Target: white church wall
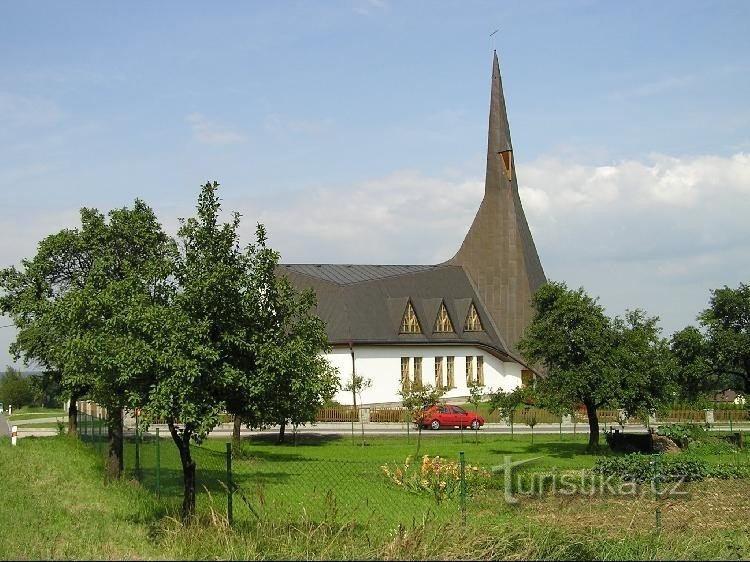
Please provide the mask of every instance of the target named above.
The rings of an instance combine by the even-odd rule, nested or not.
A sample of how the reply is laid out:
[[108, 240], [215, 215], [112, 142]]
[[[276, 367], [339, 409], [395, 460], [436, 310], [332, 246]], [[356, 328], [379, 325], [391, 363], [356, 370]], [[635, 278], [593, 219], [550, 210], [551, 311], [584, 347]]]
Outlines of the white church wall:
[[[363, 392], [361, 398], [362, 404], [396, 403], [400, 401], [399, 390], [401, 386], [401, 357], [410, 357], [410, 372], [413, 381], [414, 371], [414, 357], [422, 358], [422, 380], [424, 384], [435, 385], [435, 357], [443, 358], [443, 380], [447, 383], [447, 357], [454, 357], [454, 378], [455, 388], [448, 390], [445, 395], [446, 399], [465, 397], [469, 395], [466, 377], [466, 356], [474, 357], [474, 380], [477, 376], [477, 357], [483, 357], [484, 382], [486, 387], [508, 391], [521, 385], [521, 365], [513, 362], [504, 362], [483, 350], [473, 346], [459, 345], [451, 345], [439, 346], [354, 346], [356, 374], [372, 381], [372, 386]], [[343, 385], [352, 379], [352, 361], [350, 349], [344, 348], [337, 348], [325, 356], [330, 363], [337, 368]], [[351, 405], [353, 401], [351, 392], [340, 391], [334, 398], [342, 404]]]

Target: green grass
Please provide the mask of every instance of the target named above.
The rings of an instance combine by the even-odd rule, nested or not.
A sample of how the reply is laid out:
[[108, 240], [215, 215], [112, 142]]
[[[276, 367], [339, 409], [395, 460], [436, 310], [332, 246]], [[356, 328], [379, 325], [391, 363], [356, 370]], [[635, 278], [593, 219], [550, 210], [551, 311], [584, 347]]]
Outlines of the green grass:
[[23, 407], [17, 410], [16, 408], [13, 409], [14, 413], [8, 418], [11, 421], [31, 419], [52, 417], [67, 418], [67, 413], [58, 408]]
[[[130, 559], [134, 558], [199, 559], [364, 559], [705, 559], [750, 557], [750, 523], [748, 519], [750, 480], [697, 483], [686, 500], [663, 502], [663, 532], [654, 533], [655, 502], [651, 499], [543, 496], [510, 508], [493, 489], [469, 497], [467, 526], [460, 524], [456, 502], [440, 506], [389, 484], [379, 473], [380, 463], [399, 461], [414, 451], [415, 442], [395, 437], [368, 437], [366, 447], [352, 445], [351, 438], [319, 439], [300, 438], [297, 445], [276, 446], [267, 439], [247, 439], [243, 459], [234, 459], [235, 474], [258, 510], [260, 521], [242, 508], [243, 501], [235, 496], [236, 520], [233, 530], [222, 516], [227, 501], [216, 481], [225, 477], [226, 463], [224, 440], [210, 440], [194, 450], [200, 482], [212, 492], [198, 495], [199, 524], [184, 527], [174, 519], [180, 500], [181, 478], [175, 447], [165, 439], [160, 442], [163, 501], [149, 491], [154, 485], [155, 441], [143, 445], [144, 486], [129, 480], [105, 484], [101, 458], [104, 450], [64, 437], [20, 439], [18, 447], [11, 447], [8, 438], [0, 439], [0, 529], [0, 559]], [[461, 443], [453, 433], [442, 433], [423, 442], [423, 453], [454, 458], [463, 449], [469, 463], [491, 466], [505, 453], [520, 458], [545, 454], [534, 469], [589, 467], [596, 458], [583, 454], [585, 439], [557, 441], [556, 436], [536, 436], [533, 448], [528, 437], [480, 436], [480, 444]], [[693, 452], [714, 463], [725, 457], [705, 451]], [[134, 446], [128, 442], [126, 461], [132, 471]]]
[[57, 429], [58, 427], [57, 422], [34, 422], [30, 423], [26, 423], [18, 425], [19, 430], [28, 429]]

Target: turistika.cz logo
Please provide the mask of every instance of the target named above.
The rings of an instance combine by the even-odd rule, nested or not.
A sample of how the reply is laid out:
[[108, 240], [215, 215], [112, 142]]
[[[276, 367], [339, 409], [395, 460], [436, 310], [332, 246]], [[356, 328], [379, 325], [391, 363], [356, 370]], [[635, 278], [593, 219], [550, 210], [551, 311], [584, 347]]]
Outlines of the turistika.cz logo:
[[662, 498], [684, 498], [689, 494], [684, 488], [685, 476], [671, 474], [668, 480], [664, 477], [655, 477], [648, 481], [640, 483], [614, 474], [605, 474], [601, 471], [589, 470], [580, 470], [569, 472], [559, 472], [555, 467], [551, 471], [537, 472], [523, 472], [515, 469], [544, 457], [540, 456], [526, 459], [515, 460], [509, 455], [505, 455], [501, 464], [492, 467], [491, 472], [504, 478], [504, 500], [510, 504], [517, 504], [520, 497], [531, 497], [544, 494], [551, 495], [623, 496], [640, 497], [648, 496]]

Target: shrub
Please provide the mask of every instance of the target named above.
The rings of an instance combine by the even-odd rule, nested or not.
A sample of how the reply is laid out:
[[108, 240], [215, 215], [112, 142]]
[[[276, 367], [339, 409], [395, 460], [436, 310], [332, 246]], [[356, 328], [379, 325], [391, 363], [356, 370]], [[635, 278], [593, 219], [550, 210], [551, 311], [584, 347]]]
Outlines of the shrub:
[[750, 467], [726, 464], [710, 465], [700, 459], [685, 455], [671, 456], [631, 454], [622, 456], [599, 459], [591, 471], [600, 473], [604, 476], [614, 475], [625, 481], [632, 481], [641, 483], [652, 481], [658, 477], [663, 481], [673, 481], [683, 479], [683, 481], [699, 481], [708, 478], [717, 478], [721, 479], [742, 478], [750, 476]]
[[658, 433], [672, 440], [681, 448], [687, 448], [691, 442], [698, 441], [704, 439], [706, 435], [706, 426], [694, 423], [672, 423], [661, 425], [658, 430]]

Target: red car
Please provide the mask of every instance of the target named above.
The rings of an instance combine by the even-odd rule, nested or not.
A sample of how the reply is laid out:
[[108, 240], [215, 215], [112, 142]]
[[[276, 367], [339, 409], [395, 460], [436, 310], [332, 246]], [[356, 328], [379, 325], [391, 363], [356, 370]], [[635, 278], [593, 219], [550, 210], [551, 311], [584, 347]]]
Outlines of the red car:
[[[425, 408], [421, 417], [421, 422], [424, 427], [428, 427], [434, 430], [440, 429], [440, 427], [462, 427], [466, 428], [477, 429], [484, 425], [485, 421], [483, 417], [475, 412], [468, 412], [462, 408], [451, 404], [440, 404]], [[415, 420], [414, 424], [419, 425], [419, 421]]]

